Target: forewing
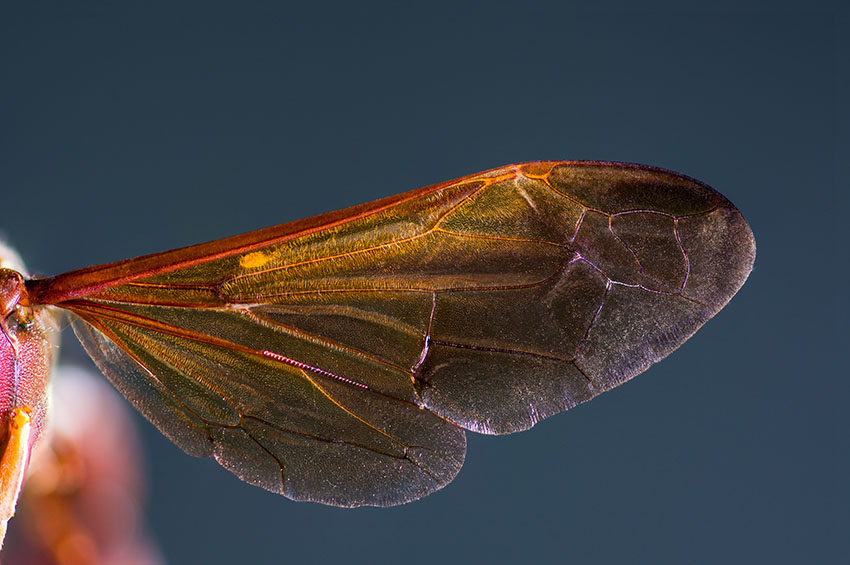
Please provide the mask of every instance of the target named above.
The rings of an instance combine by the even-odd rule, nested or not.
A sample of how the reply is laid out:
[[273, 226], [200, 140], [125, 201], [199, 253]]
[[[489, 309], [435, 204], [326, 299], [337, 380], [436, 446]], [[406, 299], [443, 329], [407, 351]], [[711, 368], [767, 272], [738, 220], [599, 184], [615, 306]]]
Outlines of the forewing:
[[79, 315], [75, 329], [93, 357], [118, 389], [174, 442], [193, 455], [212, 455], [244, 480], [290, 497], [347, 506], [395, 504], [418, 498], [447, 484], [460, 468], [466, 448], [462, 428], [488, 433], [516, 432], [630, 379], [675, 349], [730, 299], [750, 273], [755, 251], [752, 235], [742, 216], [726, 199], [702, 183], [662, 170], [608, 163], [546, 162], [506, 167], [337, 213], [195, 247], [86, 270], [35, 283], [32, 293]]

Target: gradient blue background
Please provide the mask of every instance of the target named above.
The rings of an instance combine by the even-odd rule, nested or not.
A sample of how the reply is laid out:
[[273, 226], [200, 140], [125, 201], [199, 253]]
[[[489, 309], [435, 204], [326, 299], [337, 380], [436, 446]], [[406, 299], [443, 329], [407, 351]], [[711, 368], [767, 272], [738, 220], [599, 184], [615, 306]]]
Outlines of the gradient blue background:
[[[638, 8], [627, 2], [527, 3], [315, 3], [311, 8], [264, 2], [103, 2], [41, 4], [0, 10], [0, 230], [27, 257], [31, 270], [44, 275], [249, 231], [513, 162], [542, 159], [605, 159], [646, 163], [683, 172], [717, 187], [745, 213], [758, 241], [758, 257], [749, 281], [727, 308], [671, 357], [631, 383], [519, 435], [495, 438], [471, 435], [466, 467], [448, 488], [417, 503], [391, 509], [344, 510], [293, 503], [242, 483], [211, 461], [188, 458], [143, 421], [151, 494], [148, 520], [169, 563], [506, 563], [556, 560], [571, 563], [839, 563], [850, 557], [846, 402], [850, 392], [847, 370], [847, 180], [838, 187], [839, 148], [847, 161], [847, 19], [824, 3], [806, 2], [797, 7], [755, 2], [657, 3]], [[64, 358], [88, 362], [69, 331]]]

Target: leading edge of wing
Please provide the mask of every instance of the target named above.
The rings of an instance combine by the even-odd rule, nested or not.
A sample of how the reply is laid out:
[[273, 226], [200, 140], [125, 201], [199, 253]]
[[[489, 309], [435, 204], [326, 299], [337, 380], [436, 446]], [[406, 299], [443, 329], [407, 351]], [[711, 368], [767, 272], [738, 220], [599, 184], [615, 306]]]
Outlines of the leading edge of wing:
[[397, 205], [457, 184], [514, 176], [519, 165], [510, 165], [416, 189], [395, 195], [302, 219], [208, 242], [123, 260], [78, 269], [44, 279], [27, 280], [27, 290], [31, 302], [35, 304], [54, 304], [80, 297], [140, 278], [163, 274], [209, 261], [250, 252], [271, 245], [326, 229], [377, 213]]
[[602, 161], [561, 161], [554, 160], [519, 163], [496, 168], [330, 212], [291, 222], [208, 242], [123, 260], [82, 268], [43, 279], [34, 279], [27, 281], [28, 298], [32, 304], [54, 304], [80, 297], [140, 278], [163, 274], [209, 261], [241, 254], [369, 216], [400, 204], [451, 186], [482, 181], [493, 182], [514, 176], [523, 168], [538, 167], [551, 169], [558, 165], [577, 165], [627, 168], [666, 172], [682, 178], [678, 173], [644, 165]]

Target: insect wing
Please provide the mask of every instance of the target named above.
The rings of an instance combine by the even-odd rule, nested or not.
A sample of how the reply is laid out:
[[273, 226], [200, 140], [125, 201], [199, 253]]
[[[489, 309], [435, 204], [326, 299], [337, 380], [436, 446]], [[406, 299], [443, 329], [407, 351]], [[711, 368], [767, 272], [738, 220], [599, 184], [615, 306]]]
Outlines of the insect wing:
[[54, 303], [77, 314], [74, 329], [100, 368], [131, 402], [181, 448], [196, 456], [212, 455], [242, 479], [291, 498], [344, 506], [398, 504], [426, 495], [450, 482], [464, 461], [466, 429], [487, 433], [516, 432], [626, 381], [670, 353], [727, 303], [746, 279], [754, 259], [754, 240], [744, 218], [725, 198], [703, 184], [670, 172], [639, 166], [590, 162], [543, 162], [506, 167], [350, 209], [225, 240], [70, 273], [34, 283], [29, 291], [41, 303]]

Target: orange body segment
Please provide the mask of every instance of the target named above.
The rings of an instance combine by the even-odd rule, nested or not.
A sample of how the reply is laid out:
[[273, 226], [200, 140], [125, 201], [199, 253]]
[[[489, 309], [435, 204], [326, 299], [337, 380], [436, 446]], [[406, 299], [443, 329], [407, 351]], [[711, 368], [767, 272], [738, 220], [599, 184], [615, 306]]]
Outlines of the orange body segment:
[[0, 548], [4, 539], [8, 521], [14, 516], [16, 504], [20, 493], [29, 460], [31, 443], [33, 432], [31, 412], [28, 408], [18, 408], [11, 413], [7, 427], [7, 439], [5, 449], [0, 460]]

